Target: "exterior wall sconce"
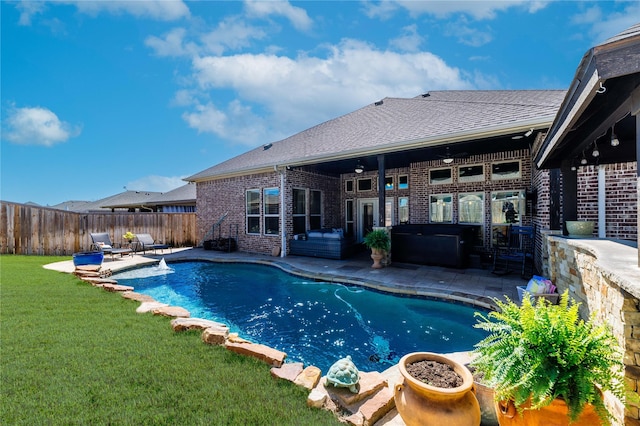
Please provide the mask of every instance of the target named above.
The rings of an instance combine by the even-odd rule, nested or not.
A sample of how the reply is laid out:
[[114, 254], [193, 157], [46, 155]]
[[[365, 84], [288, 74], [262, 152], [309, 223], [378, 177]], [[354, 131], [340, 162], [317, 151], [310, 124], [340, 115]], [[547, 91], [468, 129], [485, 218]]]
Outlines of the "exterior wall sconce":
[[592, 156], [594, 157], [598, 157], [600, 154], [597, 146], [597, 142], [595, 140], [594, 142], [594, 148], [592, 152]]
[[612, 131], [610, 143], [612, 147], [617, 147], [620, 143], [620, 142], [614, 130], [614, 126], [612, 126]]
[[358, 162], [355, 168], [355, 173], [359, 174], [363, 173], [364, 169], [364, 166], [359, 162]]
[[580, 164], [582, 165], [586, 165], [588, 162], [584, 154], [584, 151], [583, 154], [581, 161], [580, 159]]

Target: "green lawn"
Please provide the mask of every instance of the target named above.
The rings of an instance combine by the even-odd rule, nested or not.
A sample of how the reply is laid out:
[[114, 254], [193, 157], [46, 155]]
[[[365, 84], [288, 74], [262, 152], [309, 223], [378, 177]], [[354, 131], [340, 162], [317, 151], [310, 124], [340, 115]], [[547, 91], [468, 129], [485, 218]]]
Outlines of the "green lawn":
[[167, 318], [135, 313], [138, 303], [91, 286], [70, 275], [42, 269], [42, 265], [65, 259], [60, 257], [21, 256], [1, 255], [0, 263], [0, 425], [71, 424], [170, 425], [341, 425], [331, 412], [306, 407], [307, 391], [285, 381], [272, 379], [268, 366], [259, 361], [232, 353], [223, 348], [202, 343], [199, 332], [174, 333]]

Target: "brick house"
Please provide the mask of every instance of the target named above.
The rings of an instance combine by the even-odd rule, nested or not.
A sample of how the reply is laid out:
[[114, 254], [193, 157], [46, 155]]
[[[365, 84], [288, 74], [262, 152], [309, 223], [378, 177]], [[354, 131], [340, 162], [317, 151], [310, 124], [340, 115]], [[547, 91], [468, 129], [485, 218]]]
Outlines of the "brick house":
[[224, 230], [237, 237], [239, 250], [269, 254], [276, 246], [286, 255], [288, 242], [294, 235], [316, 228], [340, 228], [359, 241], [372, 226], [392, 226], [401, 223], [465, 223], [479, 225], [478, 243], [486, 250], [491, 249], [494, 227], [504, 225], [504, 202], [513, 202], [517, 211], [517, 222], [528, 225], [534, 222], [538, 191], [532, 168], [531, 147], [549, 128], [566, 93], [560, 90], [508, 91], [436, 91], [409, 98], [386, 98], [345, 115], [323, 123], [280, 141], [266, 144], [187, 178], [197, 184], [198, 235], [211, 235], [212, 226], [224, 217]]

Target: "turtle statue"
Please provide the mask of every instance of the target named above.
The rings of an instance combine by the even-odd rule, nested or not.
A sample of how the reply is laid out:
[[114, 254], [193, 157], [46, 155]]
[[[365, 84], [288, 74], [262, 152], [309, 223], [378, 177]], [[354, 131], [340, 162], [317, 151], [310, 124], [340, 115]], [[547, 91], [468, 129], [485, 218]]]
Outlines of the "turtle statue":
[[359, 381], [359, 372], [355, 365], [352, 361], [350, 355], [335, 362], [330, 368], [326, 376], [326, 381], [325, 385], [333, 384], [334, 387], [346, 387], [353, 393], [359, 393], [356, 386]]

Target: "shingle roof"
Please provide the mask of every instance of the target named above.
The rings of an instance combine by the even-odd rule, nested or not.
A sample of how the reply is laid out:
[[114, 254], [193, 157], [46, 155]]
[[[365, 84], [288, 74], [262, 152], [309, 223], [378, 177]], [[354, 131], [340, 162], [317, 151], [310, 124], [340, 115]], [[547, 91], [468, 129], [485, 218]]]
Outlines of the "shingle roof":
[[411, 98], [387, 98], [347, 114], [320, 124], [278, 142], [274, 142], [270, 148], [259, 147], [214, 166], [189, 177], [187, 181], [201, 181], [213, 178], [270, 169], [275, 165], [288, 165], [295, 166], [352, 157], [371, 152], [383, 153], [424, 146], [433, 146], [459, 141], [476, 139], [482, 135], [498, 135], [532, 127], [545, 128], [550, 125], [565, 95], [565, 90], [519, 90], [515, 91], [437, 91]]
[[196, 199], [196, 186], [193, 184], [187, 184], [170, 191], [151, 198], [147, 203], [149, 205], [166, 205], [180, 203], [191, 203], [195, 205]]
[[117, 208], [138, 207], [145, 204], [150, 200], [162, 194], [161, 192], [127, 190], [127, 191], [105, 198], [96, 202], [100, 207], [107, 208]]

